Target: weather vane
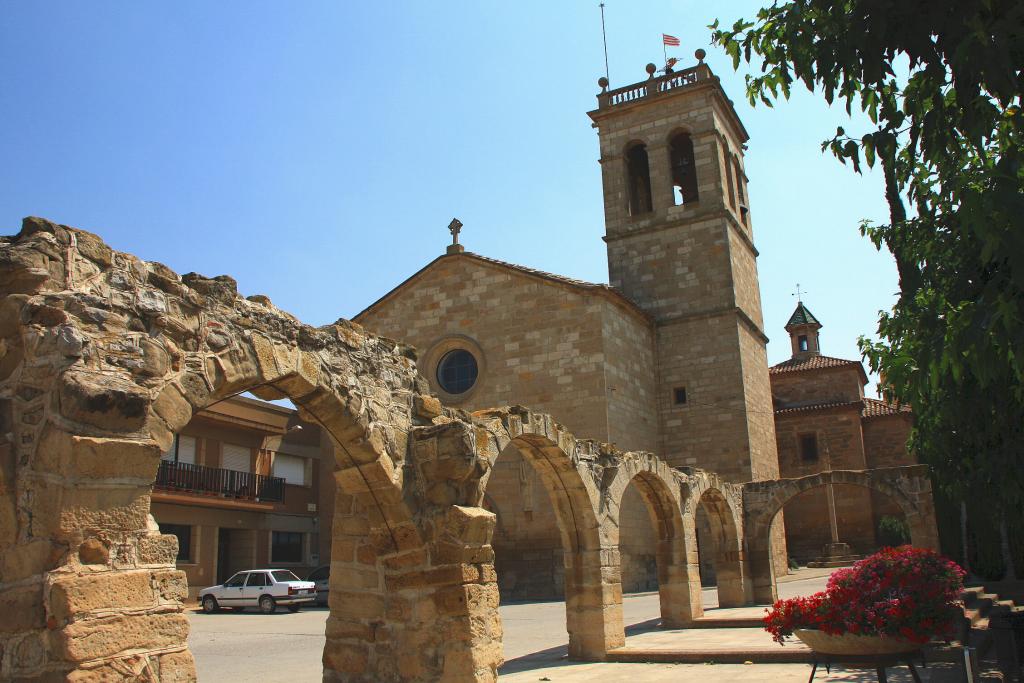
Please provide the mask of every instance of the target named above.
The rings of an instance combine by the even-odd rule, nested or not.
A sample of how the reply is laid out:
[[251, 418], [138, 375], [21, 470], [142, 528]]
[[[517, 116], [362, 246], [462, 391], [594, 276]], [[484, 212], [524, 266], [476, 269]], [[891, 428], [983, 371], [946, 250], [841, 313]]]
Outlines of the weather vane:
[[801, 291], [801, 287], [799, 283], [797, 283], [796, 286], [796, 291], [792, 295], [796, 296], [798, 300], [798, 304], [802, 302], [802, 293], [806, 293]]

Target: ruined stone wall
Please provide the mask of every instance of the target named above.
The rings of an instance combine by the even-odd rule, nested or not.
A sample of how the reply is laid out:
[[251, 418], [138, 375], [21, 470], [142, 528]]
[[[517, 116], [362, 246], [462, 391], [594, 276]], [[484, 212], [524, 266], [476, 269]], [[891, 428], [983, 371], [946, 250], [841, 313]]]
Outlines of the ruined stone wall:
[[[406, 502], [427, 496], [423, 485], [403, 495], [402, 468], [412, 430], [430, 424], [440, 409], [424, 413], [426, 385], [417, 375], [411, 349], [370, 337], [348, 322], [317, 329], [302, 325], [262, 297], [240, 298], [230, 278], [179, 277], [164, 266], [112, 251], [93, 235], [37, 219], [26, 219], [20, 235], [0, 240], [0, 335], [4, 351], [0, 377], [0, 413], [4, 420], [0, 467], [0, 599], [17, 618], [6, 620], [0, 632], [0, 677], [7, 679], [127, 680], [141, 676], [163, 681], [194, 680], [194, 667], [186, 646], [188, 625], [182, 611], [186, 575], [174, 569], [176, 538], [159, 534], [150, 517], [150, 497], [159, 457], [198, 408], [248, 389], [265, 398], [291, 397], [306, 418], [326, 428], [340, 447], [339, 480], [353, 503], [336, 513], [336, 545], [354, 530], [363, 549], [352, 560], [377, 577], [375, 585], [355, 584], [359, 599], [331, 614], [325, 658], [326, 678], [336, 680], [491, 680], [500, 657], [500, 633], [490, 626], [470, 631], [471, 612], [483, 619], [493, 611], [488, 605], [444, 596], [496, 593], [489, 556], [480, 552], [491, 536], [485, 511], [461, 513], [427, 502], [410, 510]], [[409, 603], [405, 578], [411, 571], [452, 578], [410, 582], [421, 601], [441, 600], [445, 607], [426, 621], [400, 617], [375, 636], [370, 625]], [[471, 551], [446, 560], [423, 547], [444, 540]], [[468, 462], [479, 462], [467, 443]]]
[[[174, 569], [176, 537], [160, 534], [151, 516], [151, 494], [159, 456], [198, 409], [248, 390], [265, 399], [290, 398], [303, 418], [329, 433], [338, 463], [332, 532], [330, 609], [323, 657], [325, 682], [414, 681], [493, 682], [502, 659], [499, 593], [491, 543], [497, 518], [483, 507], [495, 463], [511, 449], [530, 462], [548, 496], [562, 544], [570, 657], [599, 660], [624, 643], [620, 540], [624, 492], [632, 481], [657, 524], [657, 572], [663, 624], [683, 626], [702, 614], [694, 517], [697, 502], [712, 504], [721, 535], [716, 572], [723, 606], [771, 596], [775, 587], [765, 547], [775, 504], [822, 480], [761, 482], [739, 486], [701, 469], [674, 470], [651, 453], [624, 453], [605, 443], [578, 440], [551, 416], [515, 406], [470, 413], [443, 407], [416, 371], [414, 350], [343, 321], [320, 328], [306, 327], [262, 297], [241, 298], [229, 277], [178, 276], [162, 266], [112, 251], [93, 235], [38, 219], [27, 219], [19, 236], [0, 239], [0, 337], [5, 352], [0, 370], [0, 602], [8, 616], [0, 625], [0, 679], [9, 680], [193, 681], [195, 676], [182, 606], [186, 575]], [[905, 510], [916, 544], [938, 543], [925, 468], [902, 468], [896, 473], [830, 473], [837, 483], [858, 483], [894, 495]]]

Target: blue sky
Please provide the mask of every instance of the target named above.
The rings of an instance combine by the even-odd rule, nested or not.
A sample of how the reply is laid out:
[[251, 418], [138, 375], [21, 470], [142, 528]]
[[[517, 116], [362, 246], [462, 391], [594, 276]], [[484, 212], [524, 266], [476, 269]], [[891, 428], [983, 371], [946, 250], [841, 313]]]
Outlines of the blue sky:
[[[38, 215], [96, 232], [115, 248], [166, 264], [181, 273], [231, 274], [244, 295], [263, 293], [308, 323], [322, 324], [353, 315], [443, 251], [450, 238], [446, 226], [454, 215], [464, 222], [463, 241], [470, 251], [586, 280], [607, 281], [597, 137], [585, 112], [596, 106], [597, 80], [604, 70], [597, 2], [180, 2], [5, 2], [0, 13], [0, 234], [14, 234], [25, 215]], [[606, 1], [612, 87], [643, 80], [645, 63], [661, 59], [660, 33], [680, 36], [683, 46], [670, 52], [689, 65], [695, 48], [703, 47], [751, 135], [746, 163], [771, 363], [790, 356], [783, 325], [794, 307], [793, 286], [800, 281], [805, 302], [822, 322], [825, 354], [857, 359], [856, 337], [875, 331], [878, 309], [891, 307], [898, 284], [892, 260], [857, 233], [860, 219], [886, 220], [880, 173], [859, 177], [819, 149], [838, 124], [851, 128], [844, 112], [802, 92], [774, 109], [746, 104], [742, 80], [722, 53], [709, 45], [709, 22], [753, 15], [760, 2]]]

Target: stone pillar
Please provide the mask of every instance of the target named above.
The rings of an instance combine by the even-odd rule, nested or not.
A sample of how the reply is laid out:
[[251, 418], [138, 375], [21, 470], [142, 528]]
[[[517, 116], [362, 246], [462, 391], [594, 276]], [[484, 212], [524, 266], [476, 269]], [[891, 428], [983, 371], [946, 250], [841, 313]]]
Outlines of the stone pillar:
[[658, 569], [659, 591], [662, 625], [666, 627], [682, 627], [703, 616], [702, 589], [700, 582], [699, 559], [694, 522], [692, 516], [683, 516], [683, 538], [659, 541]]
[[327, 640], [323, 656], [324, 681], [354, 683], [440, 681], [486, 683], [495, 682], [502, 657], [497, 585], [490, 539], [496, 519], [484, 509], [454, 506], [424, 510], [424, 517], [415, 522], [396, 487], [387, 485], [391, 474], [377, 462], [336, 472], [339, 485], [333, 527], [330, 614], [326, 631]]
[[596, 550], [565, 552], [567, 629], [569, 634], [569, 656], [574, 659], [603, 661], [608, 650], [625, 645], [618, 549], [612, 547]]
[[747, 537], [747, 554], [750, 571], [750, 582], [752, 586], [752, 597], [755, 604], [773, 604], [777, 599], [774, 570], [768, 536], [768, 527], [761, 531], [761, 538]]
[[716, 564], [716, 575], [719, 607], [739, 607], [746, 604], [744, 573], [744, 559], [742, 553], [734, 539], [727, 539], [726, 547], [721, 548]]
[[[18, 476], [19, 532], [0, 552], [0, 607], [5, 615], [0, 626], [0, 679], [26, 679], [195, 681], [195, 666], [186, 644], [189, 628], [182, 602], [187, 595], [186, 574], [176, 570], [177, 538], [160, 534], [150, 515], [150, 483], [154, 478], [161, 448], [152, 440], [77, 436], [50, 422], [42, 422], [39, 430], [23, 431], [22, 445], [32, 445], [34, 453]], [[62, 405], [68, 414], [81, 405], [65, 394]], [[90, 396], [107, 395], [95, 385], [82, 393]]]

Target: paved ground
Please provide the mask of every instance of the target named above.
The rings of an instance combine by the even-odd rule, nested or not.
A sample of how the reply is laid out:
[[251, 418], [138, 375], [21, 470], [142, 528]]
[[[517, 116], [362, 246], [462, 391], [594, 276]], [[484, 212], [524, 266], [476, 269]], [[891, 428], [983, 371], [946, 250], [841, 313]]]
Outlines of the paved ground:
[[[701, 683], [770, 681], [774, 683], [806, 682], [810, 672], [807, 664], [721, 665], [570, 663], [565, 658], [566, 637], [564, 602], [506, 604], [500, 608], [505, 631], [505, 665], [500, 672], [502, 682], [522, 683], [548, 680], [561, 683], [633, 680], [637, 682], [693, 681]], [[313, 683], [321, 681], [321, 659], [327, 610], [321, 608], [265, 616], [253, 611], [207, 615], [197, 612], [190, 615], [192, 630], [188, 643], [196, 657], [200, 681], [250, 681], [254, 683]], [[757, 629], [733, 629], [666, 631], [651, 628], [658, 616], [657, 594], [644, 594], [624, 599], [624, 614], [627, 627], [627, 646], [660, 647], [777, 647], [766, 633]], [[812, 593], [822, 588], [826, 579], [818, 572], [807, 578], [807, 573], [778, 585], [782, 597]], [[875, 681], [874, 672], [834, 670], [828, 681]], [[731, 610], [713, 610], [713, 615], [760, 615], [763, 607]], [[712, 608], [718, 603], [714, 589], [705, 592], [705, 607]], [[895, 683], [911, 680], [908, 674], [892, 670], [889, 680]], [[940, 672], [932, 668], [933, 677], [923, 676], [924, 681], [958, 680], [934, 675]], [[816, 679], [825, 680], [824, 671]]]

